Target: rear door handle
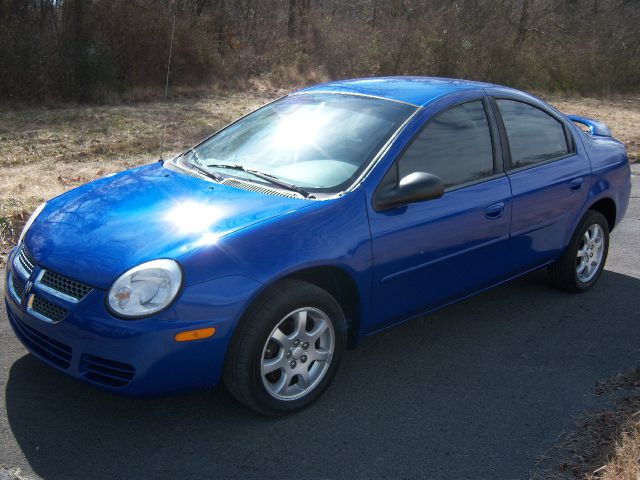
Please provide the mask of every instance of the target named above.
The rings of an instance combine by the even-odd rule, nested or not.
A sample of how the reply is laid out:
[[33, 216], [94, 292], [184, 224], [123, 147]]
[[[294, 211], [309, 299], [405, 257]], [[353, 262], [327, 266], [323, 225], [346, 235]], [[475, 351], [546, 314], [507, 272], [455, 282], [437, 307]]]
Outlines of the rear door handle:
[[582, 186], [584, 182], [584, 179], [582, 178], [576, 178], [570, 182], [570, 189], [573, 191], [579, 191]]
[[505, 208], [505, 204], [501, 202], [491, 205], [485, 209], [485, 217], [489, 219], [493, 219], [501, 217], [504, 213]]

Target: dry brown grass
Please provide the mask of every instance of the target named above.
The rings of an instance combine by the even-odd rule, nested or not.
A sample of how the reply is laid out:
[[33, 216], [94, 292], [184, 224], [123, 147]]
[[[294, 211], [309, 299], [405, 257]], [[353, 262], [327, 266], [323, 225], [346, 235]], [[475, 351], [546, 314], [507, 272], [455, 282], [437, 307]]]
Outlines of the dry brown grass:
[[588, 477], [595, 480], [638, 480], [640, 477], [640, 420], [636, 420], [626, 430], [622, 432], [621, 437], [616, 446], [614, 455], [604, 466], [596, 470], [594, 474]]
[[541, 459], [537, 469], [532, 475], [532, 479], [557, 480], [579, 479], [584, 480], [640, 480], [640, 394], [640, 367], [629, 372], [605, 379], [596, 385], [595, 393], [607, 406], [600, 410], [587, 413], [578, 420], [573, 428], [562, 436], [557, 444]]
[[584, 116], [597, 119], [604, 122], [610, 127], [614, 136], [624, 142], [629, 153], [631, 163], [640, 161], [640, 96], [624, 96], [598, 99], [594, 98], [567, 98], [542, 95], [547, 101], [564, 113]]
[[[604, 442], [605, 448], [601, 442], [595, 450], [599, 452], [601, 457], [606, 453], [606, 462], [585, 477], [589, 480], [640, 480], [640, 397], [634, 395], [623, 398], [614, 403], [614, 409], [605, 413], [615, 420], [609, 424], [616, 426], [608, 442]], [[618, 375], [612, 378], [599, 383], [596, 388], [596, 394], [605, 394], [621, 390], [631, 390], [637, 392], [640, 388], [640, 368], [636, 368], [630, 372]]]
[[237, 94], [221, 97], [115, 106], [78, 106], [45, 110], [28, 110], [4, 112], [0, 119], [0, 171], [4, 180], [0, 185], [0, 214], [4, 215], [19, 212], [55, 195], [100, 176], [156, 160], [159, 156], [162, 131], [166, 119], [165, 156], [169, 156], [194, 143], [241, 115], [268, 101], [268, 97], [248, 94]]
[[[190, 99], [111, 106], [72, 106], [60, 108], [4, 111], [0, 118], [0, 268], [4, 263], [8, 249], [15, 242], [28, 213], [39, 203], [96, 178], [158, 159], [161, 135], [166, 120], [165, 157], [169, 157], [233, 120], [275, 97], [275, 93], [246, 93]], [[572, 478], [640, 480], [640, 397], [635, 396], [616, 402], [613, 409], [589, 415], [558, 448], [565, 452], [564, 460], [551, 471], [544, 471], [544, 478]], [[639, 161], [640, 135], [640, 98], [625, 97], [606, 99], [545, 97], [561, 111], [600, 119], [609, 125], [616, 136], [626, 143], [632, 161]], [[600, 395], [618, 389], [637, 389], [640, 385], [640, 369], [598, 384], [596, 393]]]
[[259, 94], [245, 93], [200, 98], [111, 106], [72, 106], [60, 108], [4, 111], [0, 117], [0, 244], [0, 267], [9, 248], [14, 242], [29, 212], [43, 201], [99, 177], [139, 165], [150, 163], [158, 159], [163, 128], [166, 122], [164, 157], [170, 157], [237, 118], [274, 98], [275, 94]]
[[[268, 93], [240, 93], [173, 100], [166, 102], [144, 102], [112, 106], [69, 106], [58, 108], [4, 110], [0, 116], [0, 246], [0, 266], [9, 247], [18, 235], [27, 213], [44, 200], [99, 177], [131, 167], [152, 162], [158, 158], [163, 127], [166, 120], [165, 157], [169, 157], [201, 139], [226, 124], [279, 95], [262, 85], [254, 85], [254, 91]], [[638, 159], [638, 147], [640, 143], [640, 100], [636, 98], [596, 99], [548, 97], [561, 111], [591, 116], [607, 122], [618, 137], [625, 141], [634, 160]]]

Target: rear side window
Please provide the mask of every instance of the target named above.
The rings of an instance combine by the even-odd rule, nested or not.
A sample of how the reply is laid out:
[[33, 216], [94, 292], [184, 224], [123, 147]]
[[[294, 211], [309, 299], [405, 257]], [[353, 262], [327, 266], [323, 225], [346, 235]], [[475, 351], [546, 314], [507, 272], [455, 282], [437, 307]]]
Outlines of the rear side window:
[[482, 101], [478, 100], [466, 103], [452, 108], [436, 116], [414, 140], [398, 162], [400, 179], [414, 172], [426, 172], [439, 176], [447, 187], [469, 182], [493, 175], [493, 152], [489, 125]]
[[569, 151], [563, 125], [557, 120], [542, 110], [522, 102], [502, 99], [498, 99], [497, 102], [507, 134], [511, 158], [512, 168], [526, 167], [534, 164], [566, 155]]

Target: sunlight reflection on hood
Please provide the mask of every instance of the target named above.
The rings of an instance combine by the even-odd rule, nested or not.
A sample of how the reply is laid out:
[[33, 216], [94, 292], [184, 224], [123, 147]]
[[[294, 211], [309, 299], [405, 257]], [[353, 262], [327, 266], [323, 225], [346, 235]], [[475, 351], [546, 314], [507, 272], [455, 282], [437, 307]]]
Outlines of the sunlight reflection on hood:
[[208, 232], [213, 224], [223, 216], [220, 207], [215, 205], [205, 204], [192, 201], [184, 201], [173, 206], [163, 218], [174, 227], [177, 232], [186, 234], [201, 233]]

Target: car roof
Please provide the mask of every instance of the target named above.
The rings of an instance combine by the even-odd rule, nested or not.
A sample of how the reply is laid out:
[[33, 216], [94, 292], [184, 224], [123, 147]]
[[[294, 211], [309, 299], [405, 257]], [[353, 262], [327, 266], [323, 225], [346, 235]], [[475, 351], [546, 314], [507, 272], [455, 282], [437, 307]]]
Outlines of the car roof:
[[488, 83], [457, 79], [414, 76], [416, 77], [377, 77], [343, 80], [321, 84], [300, 90], [296, 93], [328, 92], [335, 93], [365, 95], [403, 102], [417, 106], [423, 106], [444, 95], [465, 90], [479, 89], [498, 86]]

